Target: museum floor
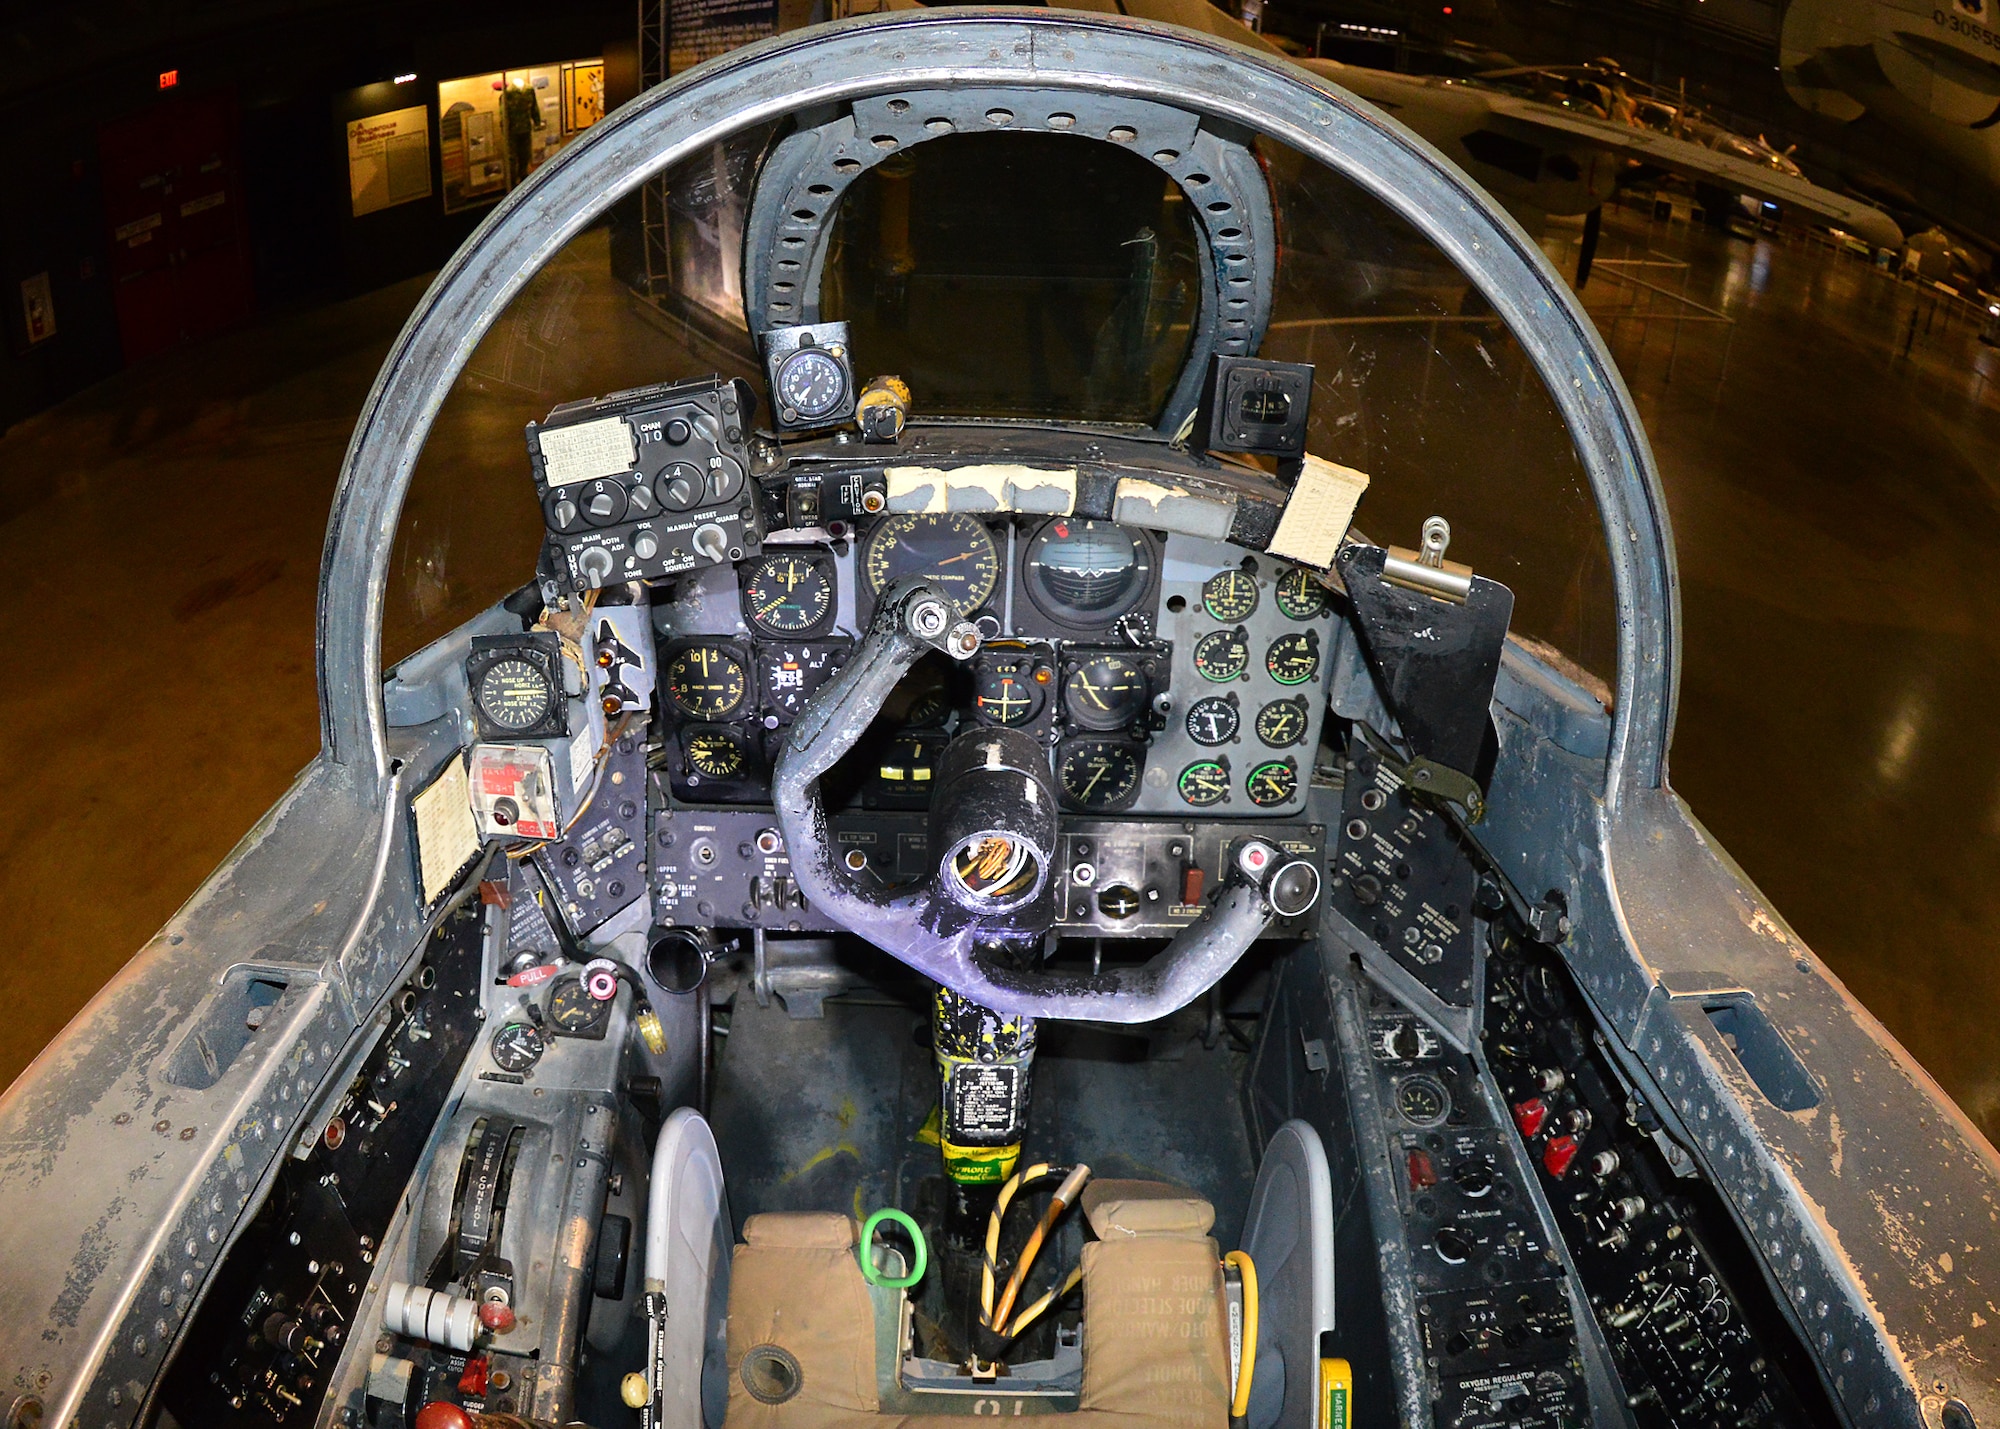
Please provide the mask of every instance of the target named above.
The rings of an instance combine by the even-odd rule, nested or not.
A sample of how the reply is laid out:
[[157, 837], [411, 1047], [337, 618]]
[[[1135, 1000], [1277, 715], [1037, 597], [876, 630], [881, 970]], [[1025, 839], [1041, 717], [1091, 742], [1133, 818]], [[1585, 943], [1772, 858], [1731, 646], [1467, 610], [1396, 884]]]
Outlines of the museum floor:
[[[1990, 575], [2000, 529], [2000, 358], [1930, 297], [1828, 249], [1648, 226], [1617, 216], [1586, 294], [1643, 413], [1664, 475], [1681, 565], [1685, 657], [1673, 784], [1797, 929], [1988, 1133], [2000, 1140], [2000, 596]], [[317, 748], [312, 614], [325, 514], [354, 413], [421, 284], [409, 283], [326, 309], [278, 318], [123, 375], [0, 437], [0, 564], [14, 579], [13, 617], [0, 632], [0, 742], [7, 759], [0, 813], [0, 906], [14, 1033], [0, 1044], [0, 1087], [9, 1082], [226, 854]]]

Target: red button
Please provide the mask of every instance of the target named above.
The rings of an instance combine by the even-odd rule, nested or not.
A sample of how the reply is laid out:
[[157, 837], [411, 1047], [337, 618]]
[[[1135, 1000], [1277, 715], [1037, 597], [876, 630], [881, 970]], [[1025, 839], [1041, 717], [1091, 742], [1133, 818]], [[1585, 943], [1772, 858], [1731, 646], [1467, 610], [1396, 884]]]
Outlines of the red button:
[[486, 1392], [489, 1366], [488, 1360], [481, 1355], [468, 1360], [458, 1384], [458, 1391], [462, 1394], [476, 1398], [483, 1398]]
[[505, 1303], [497, 1301], [485, 1301], [479, 1308], [479, 1320], [486, 1329], [497, 1334], [504, 1334], [514, 1330], [516, 1323], [516, 1316], [510, 1306]]
[[1548, 1118], [1548, 1108], [1540, 1098], [1533, 1098], [1513, 1105], [1512, 1111], [1516, 1124], [1524, 1137], [1532, 1137], [1539, 1133]]
[[1437, 1178], [1432, 1161], [1428, 1154], [1421, 1150], [1413, 1150], [1408, 1154], [1407, 1165], [1409, 1184], [1413, 1190], [1419, 1191], [1428, 1189], [1436, 1185]]
[[470, 1414], [459, 1406], [443, 1401], [432, 1401], [419, 1410], [415, 1420], [414, 1429], [474, 1429], [474, 1422]]
[[1553, 1138], [1544, 1149], [1543, 1162], [1550, 1175], [1557, 1178], [1564, 1176], [1577, 1156], [1580, 1146], [1575, 1138], [1566, 1135]]

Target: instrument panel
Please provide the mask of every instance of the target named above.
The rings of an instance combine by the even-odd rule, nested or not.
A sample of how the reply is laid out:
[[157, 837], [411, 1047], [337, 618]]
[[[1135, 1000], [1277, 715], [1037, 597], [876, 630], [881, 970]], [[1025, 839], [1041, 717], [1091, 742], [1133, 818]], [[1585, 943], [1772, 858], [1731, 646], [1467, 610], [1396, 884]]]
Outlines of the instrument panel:
[[[881, 592], [915, 574], [941, 588], [958, 614], [979, 624], [985, 644], [963, 668], [937, 657], [918, 663], [850, 760], [848, 806], [873, 809], [924, 808], [934, 762], [952, 735], [977, 723], [1023, 729], [1045, 745], [1064, 807], [1073, 814], [1145, 813], [1264, 818], [1301, 813], [1324, 712], [1333, 603], [1313, 572], [1227, 544], [1069, 516], [1037, 518], [949, 513], [885, 513], [838, 537], [785, 545], [776, 533], [761, 553], [708, 573], [657, 607], [667, 783], [675, 799], [694, 804], [762, 803], [785, 730], [847, 659]], [[705, 624], [682, 606], [711, 611]]]

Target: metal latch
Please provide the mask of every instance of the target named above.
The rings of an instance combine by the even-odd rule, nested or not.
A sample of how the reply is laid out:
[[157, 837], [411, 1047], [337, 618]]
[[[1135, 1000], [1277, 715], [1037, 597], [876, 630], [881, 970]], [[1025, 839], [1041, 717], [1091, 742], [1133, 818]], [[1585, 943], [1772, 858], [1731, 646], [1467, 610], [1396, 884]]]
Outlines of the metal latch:
[[1385, 582], [1457, 603], [1464, 603], [1469, 593], [1473, 572], [1471, 567], [1444, 559], [1452, 536], [1450, 526], [1442, 516], [1432, 516], [1424, 521], [1421, 530], [1421, 548], [1416, 551], [1394, 546], [1388, 547], [1381, 577]]

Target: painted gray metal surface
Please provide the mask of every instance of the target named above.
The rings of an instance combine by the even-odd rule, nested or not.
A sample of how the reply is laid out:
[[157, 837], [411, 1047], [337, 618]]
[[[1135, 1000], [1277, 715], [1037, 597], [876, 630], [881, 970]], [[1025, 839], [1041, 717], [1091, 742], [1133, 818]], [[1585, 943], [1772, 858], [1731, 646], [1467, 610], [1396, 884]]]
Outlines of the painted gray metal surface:
[[[1979, 1287], [2000, 1283], [1994, 1240], [2000, 1177], [1991, 1149], [1797, 941], [1662, 788], [1675, 698], [1679, 616], [1665, 506], [1634, 407], [1592, 326], [1533, 243], [1448, 161], [1368, 106], [1277, 61], [1163, 27], [1044, 10], [902, 12], [783, 37], [722, 57], [644, 96], [567, 148], [504, 201], [440, 275], [397, 341], [357, 424], [329, 522], [318, 615], [323, 753], [224, 865], [0, 1102], [0, 1409], [22, 1394], [43, 1399], [51, 1424], [130, 1425], [197, 1292], [315, 1096], [423, 938], [404, 801], [460, 742], [454, 721], [391, 731], [382, 713], [379, 632], [393, 535], [416, 460], [447, 391], [478, 340], [538, 269], [611, 204], [651, 176], [739, 130], [802, 108], [915, 87], [981, 84], [1143, 96], [1248, 125], [1325, 163], [1379, 197], [1461, 267], [1520, 340], [1562, 411], [1603, 514], [1619, 618], [1618, 681], [1603, 760], [1580, 759], [1502, 711], [1503, 761], [1482, 835], [1523, 891], [1564, 889], [1579, 931], [1566, 951], [1617, 1034], [1655, 1069], [1746, 1224], [1767, 1225], [1765, 1260], [1814, 1336], [1825, 1326], [1835, 1389], [1858, 1423], [1937, 1424], [1946, 1394], [1964, 1396], [1984, 1425], [2000, 1424], [2000, 1312]], [[1714, 972], [1765, 1004], [1825, 1094], [1817, 1120], [1775, 1111], [1669, 992]], [[159, 1071], [228, 967], [245, 963], [286, 969], [289, 992], [229, 1071], [201, 1091], [166, 1084]]]

